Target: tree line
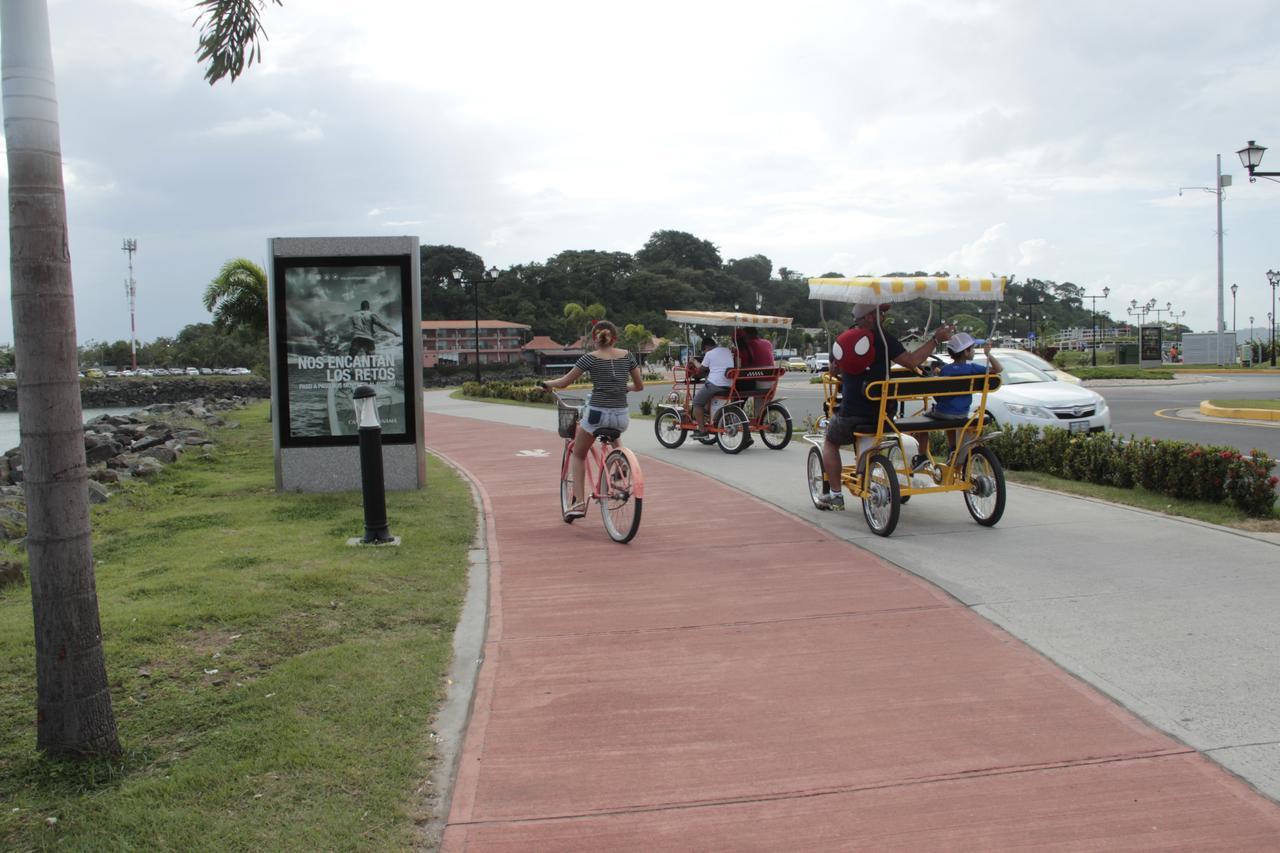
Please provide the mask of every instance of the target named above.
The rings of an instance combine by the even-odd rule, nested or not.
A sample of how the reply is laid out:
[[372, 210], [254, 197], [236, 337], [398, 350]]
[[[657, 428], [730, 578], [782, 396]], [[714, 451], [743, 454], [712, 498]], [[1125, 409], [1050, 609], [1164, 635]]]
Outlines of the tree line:
[[[459, 320], [472, 318], [479, 297], [479, 313], [486, 319], [499, 319], [528, 324], [534, 333], [569, 343], [581, 334], [581, 324], [563, 310], [568, 303], [600, 305], [610, 321], [643, 325], [661, 336], [673, 336], [679, 329], [665, 318], [666, 309], [737, 310], [792, 317], [794, 326], [839, 331], [848, 325], [847, 306], [808, 299], [808, 275], [782, 266], [775, 271], [772, 259], [762, 254], [724, 260], [715, 244], [686, 232], [660, 229], [635, 253], [568, 249], [542, 262], [529, 262], [486, 273], [483, 258], [467, 249], [449, 245], [422, 245], [420, 252], [424, 320]], [[994, 330], [1002, 336], [1026, 337], [1032, 326], [1041, 338], [1070, 327], [1092, 327], [1093, 315], [1082, 287], [1072, 283], [1033, 278], [1022, 281], [1011, 278], [1002, 303], [912, 301], [896, 306], [886, 320], [897, 335], [937, 324], [941, 318], [980, 337]], [[867, 271], [849, 275], [946, 276], [948, 271]], [[1098, 324], [1116, 325], [1104, 305], [1099, 305]], [[816, 277], [845, 277], [845, 272], [827, 271]], [[461, 282], [452, 275], [455, 268], [463, 271]]]

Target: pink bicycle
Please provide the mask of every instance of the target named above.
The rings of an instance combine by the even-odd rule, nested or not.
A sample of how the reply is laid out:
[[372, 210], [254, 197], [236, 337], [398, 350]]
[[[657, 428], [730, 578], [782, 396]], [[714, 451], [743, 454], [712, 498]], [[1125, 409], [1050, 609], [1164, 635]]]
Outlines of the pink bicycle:
[[[644, 478], [637, 457], [628, 449], [618, 445], [620, 431], [601, 427], [596, 432], [594, 441], [585, 458], [586, 482], [591, 493], [584, 497], [587, 503], [594, 501], [599, 504], [605, 529], [614, 542], [625, 543], [631, 541], [638, 531], [642, 513]], [[565, 440], [560, 470], [560, 499], [562, 516], [572, 508], [573, 486], [571, 467], [576, 431], [584, 401], [579, 398], [553, 393], [557, 400], [559, 433]], [[566, 523], [572, 523], [573, 518], [565, 517]]]

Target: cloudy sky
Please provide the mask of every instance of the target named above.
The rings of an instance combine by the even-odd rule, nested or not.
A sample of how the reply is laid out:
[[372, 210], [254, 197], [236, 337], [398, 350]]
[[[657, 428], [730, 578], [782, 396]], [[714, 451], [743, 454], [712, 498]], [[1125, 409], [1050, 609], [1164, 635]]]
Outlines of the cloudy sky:
[[[1224, 192], [1225, 283], [1239, 282], [1237, 324], [1264, 323], [1271, 293], [1264, 271], [1280, 267], [1280, 183], [1246, 180], [1235, 152], [1251, 139], [1274, 147], [1261, 168], [1280, 172], [1280, 7], [1267, 0], [1244, 0], [1216, 8], [1190, 1], [1029, 3], [1012, 0], [888, 0], [884, 2], [470, 2], [292, 0], [263, 12], [269, 36], [262, 62], [234, 84], [206, 85], [196, 64], [192, 0], [49, 0], [80, 340], [129, 337], [124, 237], [136, 238], [137, 333], [144, 342], [208, 319], [199, 295], [225, 259], [244, 256], [262, 263], [271, 236], [417, 235], [422, 242], [465, 246], [499, 267], [545, 259], [565, 249], [637, 251], [655, 229], [680, 229], [715, 243], [725, 259], [758, 253], [806, 275], [946, 269], [955, 274], [1011, 273], [1112, 290], [1105, 306], [1122, 319], [1131, 300], [1171, 302], [1195, 330], [1212, 330], [1216, 311], [1215, 195], [1195, 187], [1213, 187], [1216, 154], [1235, 184]], [[0, 341], [12, 339], [8, 299], [0, 302]]]

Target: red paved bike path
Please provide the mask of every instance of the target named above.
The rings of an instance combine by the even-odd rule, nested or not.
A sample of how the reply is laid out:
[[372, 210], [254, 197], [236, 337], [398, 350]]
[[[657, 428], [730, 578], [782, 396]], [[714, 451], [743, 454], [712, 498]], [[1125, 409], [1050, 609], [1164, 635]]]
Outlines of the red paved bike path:
[[[1149, 726], [932, 586], [793, 516], [706, 477], [643, 456], [646, 490], [641, 529], [629, 546], [609, 541], [597, 513], [568, 526], [558, 516], [559, 439], [552, 432], [427, 414], [427, 445], [473, 477], [486, 503], [490, 575], [489, 632], [441, 850], [773, 850], [866, 849], [1259, 850], [1280, 848], [1280, 808], [1199, 754]], [[854, 503], [848, 523], [863, 523]], [[546, 457], [517, 455], [538, 448]]]

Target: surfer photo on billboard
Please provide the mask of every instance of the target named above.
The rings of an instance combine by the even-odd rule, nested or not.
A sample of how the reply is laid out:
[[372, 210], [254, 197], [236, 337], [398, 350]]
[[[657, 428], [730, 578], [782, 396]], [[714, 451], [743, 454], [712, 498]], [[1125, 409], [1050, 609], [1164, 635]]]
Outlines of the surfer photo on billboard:
[[352, 338], [348, 351], [348, 356], [373, 355], [375, 351], [376, 329], [380, 328], [398, 338], [400, 333], [384, 321], [372, 310], [368, 300], [361, 300], [360, 309], [351, 316], [351, 328]]

